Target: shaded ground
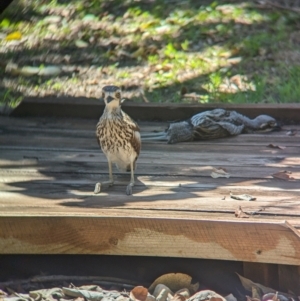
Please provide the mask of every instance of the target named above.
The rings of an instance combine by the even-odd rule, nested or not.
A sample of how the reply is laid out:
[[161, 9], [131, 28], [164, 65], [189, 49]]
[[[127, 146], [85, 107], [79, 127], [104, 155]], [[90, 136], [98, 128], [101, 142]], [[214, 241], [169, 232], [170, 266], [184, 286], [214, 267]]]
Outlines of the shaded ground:
[[258, 2], [250, 1], [202, 1], [201, 5], [193, 1], [162, 0], [124, 1], [96, 1], [78, 0], [70, 1], [16, 0], [0, 15], [0, 51], [1, 55], [0, 70], [0, 101], [15, 105], [25, 96], [69, 95], [74, 96], [100, 97], [100, 88], [106, 84], [117, 84], [123, 87], [125, 95], [137, 101], [164, 102], [195, 102], [270, 103], [299, 102], [300, 90], [299, 80], [300, 72], [300, 13], [297, 1]]

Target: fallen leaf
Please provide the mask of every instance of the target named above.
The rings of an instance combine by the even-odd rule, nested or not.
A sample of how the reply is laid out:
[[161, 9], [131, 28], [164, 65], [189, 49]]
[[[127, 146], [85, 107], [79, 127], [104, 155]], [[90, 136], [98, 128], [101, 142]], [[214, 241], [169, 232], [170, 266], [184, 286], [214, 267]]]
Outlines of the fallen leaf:
[[[258, 283], [256, 283], [242, 276], [237, 273], [238, 277], [239, 277], [242, 284], [244, 288], [248, 291], [252, 291], [252, 287], [256, 286], [257, 287], [261, 290], [263, 294], [271, 293], [275, 293], [277, 292], [273, 289], [268, 287], [266, 287]], [[249, 301], [253, 299], [251, 297]]]
[[219, 297], [212, 297], [208, 300], [211, 301], [223, 301], [223, 299]]
[[169, 300], [172, 301], [185, 301], [186, 300], [185, 296], [184, 296], [180, 294], [176, 294]]
[[283, 172], [279, 172], [272, 175], [273, 179], [274, 178], [285, 180], [294, 180], [294, 178], [290, 176], [291, 174], [291, 172], [287, 171], [281, 171]]
[[255, 299], [261, 300], [261, 298], [263, 295], [263, 293], [260, 288], [254, 285], [253, 287], [252, 285], [252, 298]]
[[39, 73], [38, 74], [38, 75], [45, 76], [54, 76], [60, 74], [62, 70], [60, 67], [54, 66], [47, 66], [45, 67], [40, 69]]
[[263, 301], [289, 301], [289, 298], [280, 294], [279, 295], [277, 291], [276, 293], [268, 293], [263, 295], [261, 299]]
[[[101, 291], [93, 291], [77, 288], [70, 288], [64, 287], [63, 286], [62, 291], [65, 296], [74, 297], [82, 297], [86, 299], [86, 300], [95, 301], [103, 298], [103, 292]], [[38, 296], [34, 297], [35, 296], [31, 294], [34, 292], [30, 292], [32, 298], [37, 299]]]
[[267, 147], [274, 148], [283, 149], [287, 148], [284, 146], [277, 145], [271, 144], [269, 144]]
[[262, 301], [260, 299], [254, 298], [246, 295], [246, 297], [247, 301]]
[[98, 18], [94, 15], [92, 14], [88, 14], [84, 16], [82, 20], [85, 21], [89, 21], [87, 22], [93, 21], [97, 21]]
[[276, 295], [275, 293], [272, 299], [272, 301], [280, 301], [278, 298], [278, 292], [276, 292]]
[[17, 31], [16, 31], [14, 32], [13, 32], [7, 35], [5, 38], [6, 41], [16, 40], [20, 40], [22, 37], [22, 36], [21, 32]]
[[189, 301], [202, 301], [206, 300], [213, 301], [226, 301], [226, 299], [220, 295], [213, 291], [209, 290], [203, 290], [199, 292], [198, 292], [189, 298]]
[[77, 40], [76, 39], [75, 44], [78, 48], [84, 48], [88, 47], [89, 44], [86, 42], [82, 40]]
[[188, 90], [184, 85], [182, 88], [181, 86], [180, 95], [182, 96], [186, 94], [187, 94]]
[[141, 301], [145, 301], [147, 299], [148, 293], [148, 289], [142, 286], [137, 286], [133, 288], [130, 293], [130, 299], [132, 300]]
[[168, 299], [169, 295], [173, 296], [173, 293], [166, 285], [162, 284], [157, 284], [155, 288], [153, 294], [154, 298], [155, 296], [156, 301], [166, 301]]
[[241, 207], [240, 205], [239, 208], [235, 210], [235, 217], [240, 218], [249, 218], [249, 215], [244, 212]]
[[230, 197], [237, 200], [253, 201], [257, 199], [256, 198], [252, 196], [247, 194], [235, 195], [231, 193], [230, 192]]
[[45, 17], [43, 20], [44, 23], [47, 24], [54, 23], [58, 23], [63, 19], [60, 16], [56, 15], [52, 15]]
[[198, 290], [199, 284], [198, 282], [194, 284], [191, 283], [192, 279], [192, 277], [186, 274], [180, 273], [168, 273], [170, 274], [165, 274], [159, 277], [153, 282], [149, 288], [150, 292], [154, 290], [155, 287], [159, 284], [163, 284], [168, 287], [171, 291], [177, 291], [181, 289], [185, 288], [189, 289], [189, 291], [194, 293]]
[[236, 297], [233, 296], [233, 294], [230, 294], [224, 297], [226, 300], [227, 301], [237, 301]]
[[286, 135], [291, 136], [295, 136], [297, 134], [297, 130], [295, 129], [290, 129], [292, 130], [288, 130], [286, 133]]
[[39, 67], [25, 66], [20, 69], [19, 70], [19, 74], [26, 76], [31, 76], [39, 73], [40, 70]]
[[213, 178], [217, 178], [222, 177], [229, 178], [230, 176], [229, 172], [228, 174], [227, 171], [227, 170], [223, 168], [214, 168], [211, 174], [212, 179]]
[[140, 87], [139, 89], [140, 95], [144, 101], [145, 103], [149, 103], [149, 101], [145, 95], [143, 88]]
[[185, 297], [185, 299], [188, 299], [190, 297], [190, 293], [188, 289], [186, 288], [180, 290], [176, 292], [175, 293], [175, 294], [179, 294]]

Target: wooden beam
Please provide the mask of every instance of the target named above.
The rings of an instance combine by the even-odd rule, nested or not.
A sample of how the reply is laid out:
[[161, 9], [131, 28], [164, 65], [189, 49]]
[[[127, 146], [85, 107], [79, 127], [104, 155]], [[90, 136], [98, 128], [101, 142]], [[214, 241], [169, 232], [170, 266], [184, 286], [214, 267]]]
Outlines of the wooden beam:
[[[127, 101], [123, 104], [123, 109], [133, 118], [137, 120], [149, 120], [172, 121], [180, 119], [186, 119], [197, 113], [218, 108], [223, 108], [237, 111], [251, 118], [253, 118], [261, 114], [267, 114], [286, 123], [291, 122], [295, 123], [300, 121], [300, 104], [254, 104], [250, 105], [224, 104], [172, 104], [166, 103], [162, 104], [152, 103], [138, 103]], [[81, 97], [50, 97], [43, 98], [26, 97], [17, 108], [12, 111], [11, 116], [25, 117], [32, 116], [78, 117], [81, 118], [89, 118], [98, 119], [102, 113], [104, 108], [104, 103], [96, 99]]]
[[260, 283], [266, 286], [270, 287], [274, 289], [278, 289], [279, 285], [278, 276], [278, 265], [276, 264], [259, 263], [255, 262], [243, 262], [244, 277], [245, 277], [252, 280], [253, 282]]
[[298, 297], [300, 294], [300, 266], [279, 265], [279, 271], [278, 269], [279, 279], [279, 285], [281, 290], [290, 291], [297, 295]]
[[194, 219], [150, 218], [143, 218], [138, 215], [143, 215], [142, 211], [130, 217], [120, 217], [107, 216], [111, 210], [103, 210], [106, 214], [95, 216], [4, 216], [0, 217], [0, 254], [100, 254], [123, 255], [158, 256], [231, 260], [288, 264], [300, 264], [300, 237], [286, 222], [273, 222], [217, 221]]

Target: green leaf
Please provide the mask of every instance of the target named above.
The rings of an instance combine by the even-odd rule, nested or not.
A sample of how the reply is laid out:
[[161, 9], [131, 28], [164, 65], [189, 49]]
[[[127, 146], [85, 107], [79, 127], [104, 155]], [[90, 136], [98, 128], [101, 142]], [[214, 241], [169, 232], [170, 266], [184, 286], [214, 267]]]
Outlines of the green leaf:
[[182, 49], [186, 51], [186, 49], [187, 51], [189, 46], [189, 42], [190, 41], [186, 40], [182, 43], [181, 44]]
[[8, 28], [10, 25], [10, 21], [6, 18], [2, 20], [0, 24], [0, 26], [4, 28]]

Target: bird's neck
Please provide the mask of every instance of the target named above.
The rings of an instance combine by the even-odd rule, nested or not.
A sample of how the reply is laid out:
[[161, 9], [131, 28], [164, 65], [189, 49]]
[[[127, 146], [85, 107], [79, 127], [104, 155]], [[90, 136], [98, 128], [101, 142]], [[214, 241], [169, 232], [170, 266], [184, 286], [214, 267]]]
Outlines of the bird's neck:
[[240, 120], [241, 123], [244, 124], [245, 128], [254, 129], [255, 129], [260, 126], [259, 125], [256, 118], [255, 119], [251, 119], [244, 115], [237, 113], [235, 114], [238, 114], [238, 118], [236, 119]]
[[122, 111], [120, 106], [116, 107], [110, 107], [106, 106], [105, 109], [105, 113], [108, 118], [113, 117], [120, 116], [122, 115]]
[[259, 128], [260, 126], [260, 125], [259, 121], [257, 117], [253, 119], [247, 118], [249, 117], [244, 116], [244, 124], [246, 128], [247, 126], [247, 128], [255, 130]]

